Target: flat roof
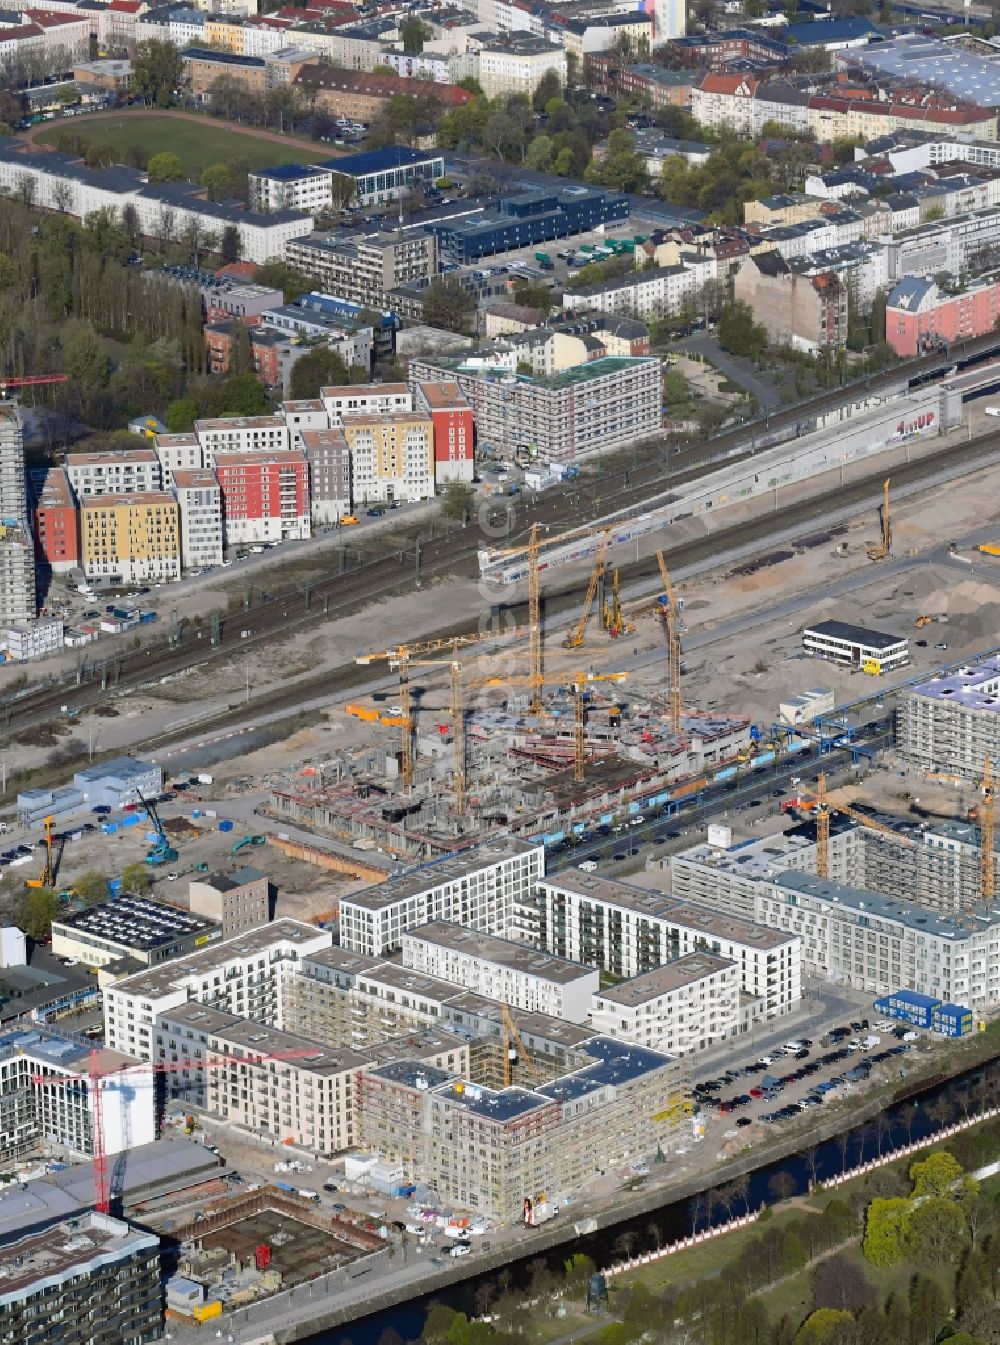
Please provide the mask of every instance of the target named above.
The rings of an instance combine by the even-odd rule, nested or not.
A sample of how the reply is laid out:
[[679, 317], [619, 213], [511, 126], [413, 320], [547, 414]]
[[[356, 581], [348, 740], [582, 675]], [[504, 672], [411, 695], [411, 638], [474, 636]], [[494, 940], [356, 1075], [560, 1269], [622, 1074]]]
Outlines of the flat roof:
[[464, 1080], [454, 1080], [434, 1090], [434, 1097], [445, 1103], [498, 1124], [506, 1124], [534, 1111], [551, 1106], [552, 1100], [542, 1094], [542, 1090], [535, 1091], [516, 1087], [510, 1087], [499, 1090]]
[[130, 1258], [140, 1251], [157, 1252], [160, 1242], [158, 1235], [90, 1210], [84, 1215], [27, 1235], [0, 1250], [0, 1307], [16, 1302], [33, 1285]]
[[572, 892], [595, 902], [630, 910], [641, 916], [673, 923], [713, 937], [724, 938], [762, 950], [776, 948], [797, 938], [793, 933], [777, 930], [662, 893], [650, 891], [599, 875], [575, 870], [569, 870], [539, 880], [539, 886]]
[[675, 1056], [604, 1036], [596, 1036], [582, 1046], [582, 1052], [596, 1062], [539, 1087], [538, 1092], [561, 1103], [610, 1087], [617, 1088], [644, 1076], [678, 1064]]
[[174, 944], [179, 940], [201, 935], [219, 934], [220, 927], [217, 923], [185, 909], [133, 894], [123, 894], [115, 899], [57, 918], [53, 922], [53, 928], [71, 937], [75, 934], [87, 934], [116, 945], [124, 951], [136, 949], [148, 952], [157, 948]]
[[543, 852], [543, 847], [510, 836], [478, 846], [472, 852], [450, 855], [363, 890], [341, 897], [341, 906], [349, 905], [371, 910], [380, 910], [444, 884], [456, 881], [482, 871], [505, 859]]
[[887, 650], [908, 642], [907, 638], [836, 620], [829, 620], [810, 625], [804, 628], [803, 635], [810, 634], [835, 639], [876, 649]]
[[222, 893], [231, 892], [249, 884], [262, 880], [265, 876], [261, 871], [250, 866], [242, 866], [225, 873], [215, 873], [191, 878], [191, 882], [197, 882], [210, 887], [217, 892]]
[[417, 164], [432, 163], [443, 156], [440, 150], [416, 150], [402, 146], [391, 146], [323, 161], [317, 166], [333, 172], [357, 177], [372, 173], [381, 172], [394, 168], [406, 168]]
[[84, 496], [80, 501], [81, 510], [93, 511], [116, 507], [170, 506], [176, 508], [177, 504], [175, 497], [169, 492], [152, 491], [148, 492], [130, 492], [124, 493], [114, 492]]
[[922, 696], [944, 703], [956, 704], [966, 709], [995, 713], [1000, 711], [1000, 656], [993, 656], [945, 675], [938, 675], [914, 686], [907, 693], [912, 696]]
[[709, 977], [737, 964], [731, 960], [703, 952], [692, 952], [608, 989], [599, 992], [602, 1000], [628, 1007], [648, 1002]]
[[144, 463], [155, 464], [157, 460], [155, 449], [142, 447], [96, 452], [88, 452], [70, 453], [66, 463], [67, 470], [78, 466], [103, 465], [119, 465], [133, 463]]
[[419, 942], [433, 945], [478, 958], [515, 970], [519, 973], [562, 985], [571, 984], [581, 979], [594, 977], [597, 973], [594, 968], [553, 955], [529, 945], [514, 942], [445, 921], [434, 921], [406, 931], [402, 934], [404, 961], [407, 955], [407, 944]]
[[265, 953], [277, 945], [293, 947], [318, 938], [332, 944], [332, 934], [310, 925], [290, 919], [284, 918], [242, 933], [234, 938], [181, 958], [174, 959], [158, 967], [146, 969], [117, 983], [115, 990], [123, 990], [130, 994], [155, 999], [186, 986], [189, 977], [206, 975], [231, 963]]
[[[87, 1072], [93, 1045], [45, 1028], [13, 1028], [0, 1033], [0, 1057], [5, 1058], [22, 1055], [42, 1060], [69, 1073]], [[98, 1050], [98, 1062], [103, 1073], [110, 1073], [141, 1064], [138, 1058], [107, 1048]], [[8, 971], [0, 975], [9, 976]]]
[[857, 916], [867, 919], [873, 917], [897, 923], [919, 934], [928, 934], [947, 939], [962, 939], [972, 933], [979, 932], [1000, 922], [1000, 906], [991, 909], [977, 905], [960, 914], [944, 914], [916, 903], [900, 901], [869, 889], [858, 888], [810, 873], [786, 871], [773, 880], [775, 886], [802, 896], [808, 896], [847, 909]]
[[370, 1058], [343, 1047], [329, 1047], [306, 1037], [295, 1034], [197, 1002], [190, 1002], [159, 1014], [158, 1019], [165, 1025], [184, 1026], [220, 1039], [235, 1051], [246, 1050], [248, 1057], [278, 1056], [278, 1064], [326, 1076], [366, 1066]]

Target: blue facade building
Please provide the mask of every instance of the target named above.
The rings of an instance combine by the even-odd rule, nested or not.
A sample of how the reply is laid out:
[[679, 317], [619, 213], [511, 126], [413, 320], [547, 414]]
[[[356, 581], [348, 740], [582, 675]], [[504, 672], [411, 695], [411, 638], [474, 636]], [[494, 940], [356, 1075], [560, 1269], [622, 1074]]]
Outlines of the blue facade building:
[[569, 186], [561, 190], [538, 190], [500, 199], [493, 208], [484, 212], [430, 223], [425, 227], [437, 236], [439, 253], [442, 258], [463, 265], [504, 252], [556, 240], [592, 230], [603, 224], [627, 220], [629, 212], [628, 199], [623, 195], [598, 188]]

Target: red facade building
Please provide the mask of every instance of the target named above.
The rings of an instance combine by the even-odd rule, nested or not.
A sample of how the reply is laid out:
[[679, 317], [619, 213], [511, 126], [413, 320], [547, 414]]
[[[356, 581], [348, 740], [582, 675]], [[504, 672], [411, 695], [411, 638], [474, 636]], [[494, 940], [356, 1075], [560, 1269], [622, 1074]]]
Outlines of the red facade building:
[[309, 470], [305, 455], [297, 450], [276, 452], [266, 449], [216, 454], [215, 467], [221, 494], [225, 545], [260, 544], [311, 536]]
[[473, 411], [458, 383], [453, 381], [438, 381], [418, 384], [416, 389], [415, 408], [428, 412], [432, 420], [434, 443], [435, 477], [437, 482], [459, 481], [470, 482], [474, 475], [474, 457], [475, 445]]
[[77, 566], [80, 560], [80, 539], [77, 506], [66, 470], [60, 467], [49, 467], [31, 472], [29, 479], [29, 491], [32, 527], [37, 565], [50, 567], [53, 573], [67, 572]]

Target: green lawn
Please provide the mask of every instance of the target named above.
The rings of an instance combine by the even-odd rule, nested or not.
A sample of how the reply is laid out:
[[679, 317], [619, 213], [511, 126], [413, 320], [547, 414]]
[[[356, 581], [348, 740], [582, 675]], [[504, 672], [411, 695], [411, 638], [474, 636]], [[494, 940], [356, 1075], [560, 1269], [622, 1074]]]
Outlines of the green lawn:
[[195, 179], [207, 165], [242, 159], [252, 169], [268, 167], [290, 162], [313, 162], [332, 157], [329, 147], [317, 145], [314, 151], [291, 142], [287, 145], [220, 126], [209, 118], [196, 122], [158, 115], [154, 112], [129, 112], [125, 111], [98, 117], [76, 119], [54, 125], [37, 138], [41, 142], [52, 143], [62, 131], [77, 131], [94, 143], [105, 142], [124, 152], [134, 145], [140, 145], [151, 155], [166, 151], [174, 152], [180, 157], [184, 174]]

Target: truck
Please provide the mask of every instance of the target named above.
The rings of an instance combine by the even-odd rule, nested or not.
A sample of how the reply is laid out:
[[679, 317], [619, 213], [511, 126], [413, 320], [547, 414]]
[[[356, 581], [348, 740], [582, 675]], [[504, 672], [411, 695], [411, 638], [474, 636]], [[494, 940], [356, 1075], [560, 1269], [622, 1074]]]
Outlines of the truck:
[[535, 253], [535, 259], [542, 270], [554, 270], [554, 264], [550, 256], [547, 252], [540, 251]]

